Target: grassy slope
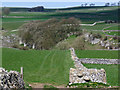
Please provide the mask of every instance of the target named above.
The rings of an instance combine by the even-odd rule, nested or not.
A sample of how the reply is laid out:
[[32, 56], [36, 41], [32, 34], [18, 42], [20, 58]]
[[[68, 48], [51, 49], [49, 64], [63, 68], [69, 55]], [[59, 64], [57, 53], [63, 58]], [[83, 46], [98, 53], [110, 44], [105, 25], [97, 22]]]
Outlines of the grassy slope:
[[7, 69], [8, 70], [15, 70], [20, 71], [20, 67], [23, 66], [24, 68], [24, 80], [30, 83], [31, 82], [49, 83], [56, 84], [67, 84], [69, 81], [69, 71], [70, 67], [73, 67], [73, 61], [71, 60], [69, 51], [52, 50], [49, 51], [45, 50], [41, 51], [33, 50], [26, 51], [20, 50], [10, 49], [4, 48], [3, 51], [3, 58], [2, 56], [3, 62], [3, 67]]
[[13, 23], [10, 22], [8, 23], [2, 23], [2, 27], [3, 26], [5, 30], [13, 30], [17, 29], [26, 22], [11, 22]]
[[76, 50], [76, 53], [79, 58], [101, 58], [114, 59], [118, 59], [119, 57], [118, 52], [120, 51], [116, 51], [102, 50]]
[[[49, 83], [58, 85], [63, 84], [67, 84], [69, 81], [69, 68], [73, 67], [73, 61], [71, 60], [69, 51], [53, 50], [47, 51], [49, 50], [38, 51], [40, 50], [31, 50], [27, 51], [11, 49], [3, 48], [3, 67], [7, 69], [8, 70], [15, 70], [20, 71], [20, 67], [23, 66], [24, 68], [24, 80], [30, 83], [31, 82]], [[110, 85], [118, 85], [118, 76], [117, 78], [118, 72], [118, 66], [116, 65], [103, 65], [85, 64], [86, 67], [91, 68], [104, 68], [106, 70], [107, 76], [107, 80]], [[110, 54], [105, 57], [108, 57], [112, 54], [108, 53]], [[104, 53], [101, 54], [104, 56]], [[89, 51], [87, 54], [89, 55]], [[86, 56], [85, 53], [84, 55]], [[112, 52], [114, 52], [113, 50]]]

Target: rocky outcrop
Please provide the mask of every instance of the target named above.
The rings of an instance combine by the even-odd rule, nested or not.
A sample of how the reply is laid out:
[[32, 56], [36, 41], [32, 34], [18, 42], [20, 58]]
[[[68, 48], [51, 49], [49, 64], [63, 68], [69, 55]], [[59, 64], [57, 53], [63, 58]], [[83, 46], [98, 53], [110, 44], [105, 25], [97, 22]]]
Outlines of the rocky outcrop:
[[106, 81], [106, 73], [104, 69], [98, 69], [100, 70], [96, 69], [89, 69], [84, 66], [76, 55], [74, 49], [74, 48], [69, 49], [71, 50], [71, 56], [74, 61], [75, 65], [75, 70], [74, 68], [70, 68], [70, 72], [69, 79], [70, 84], [75, 83], [84, 83], [92, 81], [90, 82], [106, 83], [104, 84], [108, 83]]
[[19, 72], [13, 71], [11, 71], [9, 72], [2, 68], [0, 68], [0, 90], [3, 89], [4, 89], [10, 90], [11, 88], [18, 89], [24, 89], [25, 88], [25, 84], [22, 78], [22, 76]]

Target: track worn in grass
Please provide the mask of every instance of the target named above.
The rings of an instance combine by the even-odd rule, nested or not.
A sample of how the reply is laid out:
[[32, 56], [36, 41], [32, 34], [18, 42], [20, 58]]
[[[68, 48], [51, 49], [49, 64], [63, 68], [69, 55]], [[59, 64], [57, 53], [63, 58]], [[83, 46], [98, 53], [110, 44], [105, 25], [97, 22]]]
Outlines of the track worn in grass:
[[70, 56], [70, 52], [69, 51], [53, 50], [30, 50], [26, 51], [13, 49], [4, 48], [3, 51], [3, 55], [2, 60], [3, 58], [3, 64], [2, 62], [3, 67], [7, 69], [8, 70], [15, 70], [20, 71], [20, 67], [24, 67], [24, 80], [30, 83], [38, 82], [41, 83], [49, 83], [58, 85], [63, 84], [67, 84], [69, 81], [69, 69], [74, 66], [73, 62]]

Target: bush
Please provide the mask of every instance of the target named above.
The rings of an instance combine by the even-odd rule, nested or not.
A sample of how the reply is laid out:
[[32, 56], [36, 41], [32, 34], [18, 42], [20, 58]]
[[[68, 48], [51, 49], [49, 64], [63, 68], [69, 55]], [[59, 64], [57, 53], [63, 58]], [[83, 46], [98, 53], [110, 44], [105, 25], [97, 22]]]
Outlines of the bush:
[[102, 40], [105, 41], [108, 39], [107, 36]]
[[93, 38], [102, 38], [101, 34], [98, 33], [96, 34], [97, 33], [93, 34]]
[[62, 50], [67, 50], [71, 47], [70, 46], [68, 42], [61, 42], [57, 44], [56, 48]]
[[80, 35], [82, 31], [80, 28], [80, 21], [74, 18], [62, 19], [60, 20], [53, 18], [48, 20], [43, 22], [39, 21], [34, 21], [27, 23], [20, 27], [20, 31], [19, 35], [20, 37], [23, 41], [25, 43], [31, 47], [32, 47], [33, 43], [35, 44], [35, 48], [38, 49], [50, 49], [54, 47], [57, 43], [67, 38], [67, 35], [70, 33], [76, 33], [76, 35]]
[[15, 44], [11, 47], [15, 48], [19, 48], [19, 45]]
[[20, 50], [29, 50], [29, 48], [27, 47], [19, 47]]
[[84, 50], [85, 49], [85, 45], [84, 38], [82, 37], [77, 37], [73, 42], [71, 46], [72, 47], [76, 49], [77, 50]]

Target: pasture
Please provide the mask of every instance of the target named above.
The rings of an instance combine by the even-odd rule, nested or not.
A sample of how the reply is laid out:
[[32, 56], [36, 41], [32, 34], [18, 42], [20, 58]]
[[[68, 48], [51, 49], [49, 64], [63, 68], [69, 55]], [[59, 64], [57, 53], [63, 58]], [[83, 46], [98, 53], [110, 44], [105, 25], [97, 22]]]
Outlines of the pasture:
[[[36, 83], [34, 82], [41, 83], [48, 83], [58, 85], [67, 85], [69, 82], [69, 69], [75, 66], [71, 58], [70, 51], [68, 50], [59, 50], [55, 49], [51, 50], [25, 50], [27, 51], [22, 50], [7, 48], [2, 48], [2, 66], [8, 70], [15, 70], [20, 72], [20, 67], [24, 67], [24, 78], [25, 82], [32, 83]], [[7, 32], [4, 33], [8, 35], [11, 34], [17, 34], [17, 32], [10, 32], [19, 28], [23, 24], [33, 20], [39, 20], [43, 21], [47, 20], [51, 18], [55, 18], [59, 19], [64, 18], [74, 17], [80, 20], [82, 24], [93, 24], [94, 22], [108, 20], [117, 20], [118, 18], [118, 7], [72, 7], [74, 8], [58, 9], [52, 9], [48, 12], [29, 12], [25, 11], [29, 9], [25, 9], [24, 8], [20, 9], [13, 8], [11, 12], [8, 16], [3, 15], [5, 16], [2, 19], [2, 25], [3, 27]], [[100, 58], [113, 59], [117, 59], [119, 58], [118, 51], [108, 50], [76, 50], [76, 53], [79, 58]], [[88, 68], [96, 68], [98, 69], [103, 68], [106, 70], [107, 76], [107, 81], [110, 85], [114, 86], [118, 86], [118, 65], [108, 65], [88, 64], [83, 64]], [[80, 27], [88, 32], [99, 33], [103, 35], [105, 34], [101, 31], [104, 30], [118, 30], [118, 24], [114, 23], [115, 24], [111, 24], [101, 23], [102, 24], [97, 24], [93, 26], [82, 26]], [[67, 39], [67, 41], [72, 42], [76, 37], [73, 35]], [[112, 32], [110, 33], [106, 32], [107, 34], [112, 35], [116, 34], [119, 35], [117, 32]], [[88, 44], [86, 45], [90, 47], [91, 48], [98, 49], [98, 46], [91, 46]]]
[[[118, 7], [85, 7], [87, 8], [79, 7], [72, 7], [74, 8], [62, 9], [58, 10], [54, 9], [56, 10], [49, 9], [49, 12], [27, 12], [27, 11], [25, 12], [22, 8], [19, 12], [19, 9], [18, 12], [15, 12], [13, 9], [13, 13], [11, 10], [11, 12], [7, 17], [6, 15], [3, 19], [2, 17], [3, 27], [4, 28], [8, 29], [9, 28], [6, 27], [8, 26], [12, 26], [9, 29], [14, 29], [19, 28], [22, 24], [20, 23], [24, 23], [28, 21], [35, 20], [46, 20], [51, 18], [55, 18], [59, 19], [64, 18], [74, 17], [81, 20], [81, 23], [86, 23], [84, 24], [90, 23], [88, 24], [92, 23], [91, 24], [97, 21], [110, 20], [108, 19], [112, 20], [116, 20], [118, 19], [117, 12]], [[101, 24], [91, 27], [82, 27], [89, 30], [101, 30], [105, 27], [110, 25], [103, 24], [99, 25]], [[23, 11], [22, 13], [21, 11], [22, 9]], [[9, 24], [12, 23], [14, 24]], [[26, 8], [25, 10], [27, 10]], [[18, 23], [15, 23], [16, 22]]]
[[[72, 67], [74, 67], [74, 65], [70, 55], [70, 51], [66, 50], [31, 50], [26, 51], [13, 49], [8, 48], [4, 48], [2, 49], [3, 55], [2, 59], [3, 61], [2, 66], [8, 70], [13, 70], [20, 71], [20, 68], [21, 66], [24, 67], [24, 80], [29, 83], [33, 83], [37, 82], [42, 83], [49, 83], [57, 85], [64, 85], [68, 84], [69, 80], [69, 69]], [[84, 64], [86, 67], [91, 68], [99, 68], [97, 69], [103, 68], [106, 70], [107, 76], [107, 82], [111, 85], [117, 86], [118, 84], [118, 65], [100, 65], [94, 64]], [[103, 57], [107, 58], [108, 57], [109, 59], [111, 55], [115, 53], [114, 51], [107, 51], [108, 53], [109, 54], [105, 57], [104, 54], [106, 54], [106, 52], [104, 53], [97, 52], [96, 56], [97, 54], [101, 55], [101, 59], [103, 55]], [[82, 50], [83, 53], [80, 53], [80, 56], [84, 57], [89, 58], [89, 55], [90, 51], [85, 54]], [[116, 58], [115, 57], [114, 54], [111, 58]], [[96, 51], [91, 51], [95, 53], [96, 53]], [[90, 57], [96, 57], [94, 55]], [[77, 54], [78, 56], [78, 53]]]
[[79, 58], [99, 58], [112, 59], [118, 59], [119, 57], [118, 52], [120, 51], [114, 50], [116, 51], [110, 50], [76, 50], [76, 53]]
[[118, 31], [114, 32], [107, 32], [105, 33], [109, 35], [120, 36], [120, 32]]

